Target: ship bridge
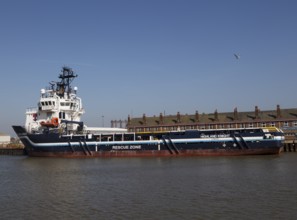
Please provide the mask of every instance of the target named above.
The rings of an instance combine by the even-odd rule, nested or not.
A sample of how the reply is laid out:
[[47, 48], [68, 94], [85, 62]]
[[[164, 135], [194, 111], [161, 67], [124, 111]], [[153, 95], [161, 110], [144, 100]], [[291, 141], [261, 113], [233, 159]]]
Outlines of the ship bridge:
[[44, 111], [57, 111], [57, 109], [56, 104], [57, 104], [55, 99], [53, 98], [44, 98], [46, 99], [42, 99], [39, 103], [39, 110]]
[[[62, 72], [59, 77], [62, 80], [59, 82], [50, 81], [50, 86], [44, 89], [41, 89], [41, 93], [37, 109], [31, 110], [26, 112], [26, 129], [29, 133], [33, 131], [37, 131], [43, 127], [52, 127], [57, 128], [60, 126], [61, 120], [80, 121], [80, 118], [84, 111], [82, 104], [81, 98], [77, 97], [77, 87], [72, 88], [70, 84], [77, 76], [73, 72], [71, 68], [63, 67]], [[75, 125], [68, 125], [74, 129], [78, 126]]]

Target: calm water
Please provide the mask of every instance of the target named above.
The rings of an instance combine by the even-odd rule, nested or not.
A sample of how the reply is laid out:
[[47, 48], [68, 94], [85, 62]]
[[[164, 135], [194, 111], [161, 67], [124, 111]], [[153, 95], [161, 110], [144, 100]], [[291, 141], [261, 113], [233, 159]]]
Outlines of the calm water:
[[20, 156], [0, 156], [0, 213], [1, 219], [293, 219], [297, 219], [297, 153], [284, 153], [279, 156], [227, 157], [159, 158], [123, 158], [101, 159], [67, 159], [31, 158]]

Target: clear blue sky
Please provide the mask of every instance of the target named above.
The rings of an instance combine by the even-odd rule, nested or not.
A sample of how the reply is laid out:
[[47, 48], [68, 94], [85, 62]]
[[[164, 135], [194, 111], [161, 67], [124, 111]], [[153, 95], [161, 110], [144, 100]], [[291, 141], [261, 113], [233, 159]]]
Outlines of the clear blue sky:
[[[158, 115], [162, 112], [175, 115], [179, 110], [182, 114], [193, 114], [197, 109], [200, 113], [223, 112], [228, 112], [237, 107], [239, 111], [253, 111], [257, 104], [261, 110], [275, 109], [278, 103], [283, 108], [296, 108], [297, 62], [297, 1], [293, 0], [160, 0], [47, 0], [0, 0], [0, 69], [1, 79], [0, 96], [1, 100], [0, 131], [13, 135], [11, 124], [25, 124], [25, 110], [29, 107], [35, 107], [39, 99], [40, 89], [48, 86], [48, 82], [56, 79], [63, 65], [71, 67], [79, 76], [74, 84], [79, 88], [79, 96], [82, 97], [86, 113], [83, 118], [89, 126], [102, 126], [102, 114], [107, 126], [112, 119], [127, 119], [128, 114], [140, 118], [144, 112], [148, 116]], [[240, 60], [235, 59], [234, 53], [240, 54]]]

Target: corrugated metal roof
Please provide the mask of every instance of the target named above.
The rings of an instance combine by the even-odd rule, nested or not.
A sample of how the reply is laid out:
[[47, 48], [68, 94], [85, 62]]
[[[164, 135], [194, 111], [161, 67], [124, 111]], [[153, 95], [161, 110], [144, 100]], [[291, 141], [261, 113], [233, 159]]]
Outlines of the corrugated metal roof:
[[[205, 123], [205, 124], [212, 123], [219, 123], [238, 122], [242, 121], [246, 122], [263, 121], [274, 121], [297, 120], [297, 108], [273, 110], [262, 111], [256, 107], [255, 111], [241, 112], [234, 110], [234, 112], [227, 112], [221, 113], [217, 111], [213, 113], [204, 113], [200, 114], [198, 113], [189, 115], [187, 114], [183, 115], [178, 113], [175, 115], [165, 115], [167, 116], [162, 115], [162, 117], [158, 116], [149, 117], [145, 116], [136, 118], [131, 118], [128, 127], [139, 126], [148, 126], [169, 125], [175, 125], [178, 123], [186, 124]], [[163, 123], [160, 122], [161, 118], [163, 121]]]

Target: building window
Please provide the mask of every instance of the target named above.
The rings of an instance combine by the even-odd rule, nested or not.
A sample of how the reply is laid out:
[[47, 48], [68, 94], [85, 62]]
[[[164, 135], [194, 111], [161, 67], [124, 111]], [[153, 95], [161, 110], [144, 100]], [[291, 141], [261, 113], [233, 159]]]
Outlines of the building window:
[[289, 127], [289, 123], [287, 122], [283, 122], [283, 127]]
[[239, 124], [239, 128], [245, 128], [245, 124]]
[[264, 122], [262, 122], [261, 125], [261, 127], [266, 127], [266, 123]]
[[275, 122], [271, 122], [270, 125], [270, 126], [275, 127]]
[[229, 124], [228, 127], [229, 128], [234, 128], [234, 125], [233, 124]]
[[293, 124], [294, 127], [297, 127], [297, 121], [294, 121]]

